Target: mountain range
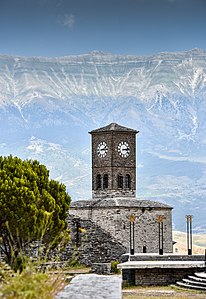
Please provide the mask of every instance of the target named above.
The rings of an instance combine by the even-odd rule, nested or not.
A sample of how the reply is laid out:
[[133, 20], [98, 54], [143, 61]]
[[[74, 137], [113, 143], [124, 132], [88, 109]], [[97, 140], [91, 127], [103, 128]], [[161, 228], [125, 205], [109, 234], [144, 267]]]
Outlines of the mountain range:
[[152, 56], [118, 55], [96, 51], [86, 54], [52, 58], [42, 57], [23, 57], [0, 55], [0, 155], [7, 155], [11, 154], [26, 159], [37, 159], [48, 167], [51, 177], [66, 184], [68, 192], [74, 200], [91, 198], [91, 143], [88, 131], [104, 126], [112, 122], [116, 122], [140, 131], [137, 137], [137, 198], [156, 200], [173, 205], [173, 225], [176, 230], [185, 230], [185, 214], [193, 214], [193, 228], [195, 232], [202, 233], [206, 231], [205, 215], [206, 209], [206, 69], [206, 51], [199, 49], [193, 49], [189, 51], [170, 53], [159, 53]]

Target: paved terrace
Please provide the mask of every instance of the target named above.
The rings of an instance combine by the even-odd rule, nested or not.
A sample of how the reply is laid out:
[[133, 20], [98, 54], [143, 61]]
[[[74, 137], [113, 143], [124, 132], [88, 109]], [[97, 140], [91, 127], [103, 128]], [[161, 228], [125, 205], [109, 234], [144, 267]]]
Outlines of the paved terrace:
[[182, 254], [182, 255], [174, 253], [165, 253], [162, 255], [160, 255], [156, 253], [136, 253], [133, 255], [129, 255], [131, 254], [127, 253], [123, 255], [123, 262], [130, 261], [165, 261], [163, 260], [167, 261], [171, 260], [172, 261], [205, 261], [205, 255], [201, 254], [196, 254], [192, 255]]
[[120, 276], [109, 275], [85, 274], [81, 274], [72, 279], [72, 281], [66, 286], [64, 290], [59, 293], [56, 297], [56, 299], [122, 299], [122, 293], [121, 286], [122, 280]]
[[134, 269], [161, 268], [204, 268], [205, 266], [205, 262], [201, 261], [169, 261], [171, 260], [163, 261], [156, 261], [150, 260], [152, 261], [129, 261], [118, 265], [118, 268], [121, 269]]

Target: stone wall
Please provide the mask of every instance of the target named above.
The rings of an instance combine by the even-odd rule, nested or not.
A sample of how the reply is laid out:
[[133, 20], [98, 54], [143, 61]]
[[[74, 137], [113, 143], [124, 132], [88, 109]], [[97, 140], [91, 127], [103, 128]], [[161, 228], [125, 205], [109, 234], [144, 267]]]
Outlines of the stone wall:
[[143, 246], [146, 246], [147, 253], [157, 253], [159, 249], [159, 225], [157, 221], [157, 215], [164, 215], [165, 219], [163, 225], [163, 240], [164, 252], [170, 253], [173, 251], [172, 236], [172, 216], [171, 209], [155, 208], [151, 208], [123, 207], [110, 207], [106, 208], [95, 206], [88, 208], [70, 208], [70, 214], [76, 215], [85, 220], [91, 219], [97, 226], [103, 228], [101, 229], [110, 234], [116, 242], [120, 242], [126, 248], [126, 252], [129, 252], [130, 234], [130, 223], [129, 218], [132, 213], [136, 218], [134, 226], [135, 252], [143, 253]]
[[[119, 197], [121, 196], [126, 198], [129, 197], [134, 197], [135, 199], [136, 194], [136, 190], [130, 189], [132, 190], [126, 189], [114, 190], [110, 190], [106, 189], [108, 190], [103, 190], [97, 191], [99, 190], [92, 191], [92, 197], [96, 199], [96, 200], [109, 197], [112, 198]], [[131, 174], [128, 172], [126, 172], [126, 174]]]
[[126, 252], [126, 248], [109, 234], [100, 227], [92, 222], [91, 220], [79, 219], [81, 218], [69, 215], [68, 220], [69, 228], [71, 232], [71, 239], [64, 251], [61, 255], [61, 260], [68, 260], [74, 258], [75, 253], [79, 262], [86, 265], [90, 265], [93, 263], [106, 263], [118, 260]]
[[205, 270], [205, 268], [199, 268], [201, 269], [193, 268], [152, 268], [154, 269], [148, 268], [143, 269], [123, 269], [122, 272], [123, 283], [126, 285], [147, 286], [153, 286], [151, 285], [160, 286], [165, 286], [176, 283], [176, 282], [185, 278], [189, 275], [193, 275], [195, 271], [196, 272]]
[[166, 286], [177, 282], [177, 281], [187, 277], [188, 275], [192, 275], [197, 269], [192, 268], [188, 268], [166, 269], [158, 268], [160, 269], [141, 269], [135, 270], [135, 285], [138, 286], [149, 286], [153, 285], [158, 286]]

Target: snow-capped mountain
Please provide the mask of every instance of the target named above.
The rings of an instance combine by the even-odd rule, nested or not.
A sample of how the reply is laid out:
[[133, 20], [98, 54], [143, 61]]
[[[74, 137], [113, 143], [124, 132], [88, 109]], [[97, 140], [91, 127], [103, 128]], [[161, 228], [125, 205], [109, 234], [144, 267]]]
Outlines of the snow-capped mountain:
[[0, 56], [0, 155], [14, 154], [24, 158], [37, 159], [49, 168], [51, 176], [65, 183], [74, 201], [80, 198], [86, 199], [91, 197], [91, 165], [90, 138], [88, 131], [113, 122], [139, 130], [137, 141], [137, 191], [138, 197], [167, 202], [174, 207], [174, 224], [176, 229], [185, 229], [185, 214], [194, 214], [194, 228], [199, 232], [205, 232], [206, 168], [206, 52], [197, 48], [190, 51], [175, 53], [162, 53], [152, 56], [141, 56], [115, 55], [94, 51], [88, 54], [56, 58]]

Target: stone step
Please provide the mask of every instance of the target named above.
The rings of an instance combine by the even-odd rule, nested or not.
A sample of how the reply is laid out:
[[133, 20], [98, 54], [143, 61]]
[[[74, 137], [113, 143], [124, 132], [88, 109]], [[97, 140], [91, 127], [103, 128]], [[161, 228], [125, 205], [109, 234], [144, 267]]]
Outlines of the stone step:
[[200, 282], [204, 282], [206, 285], [206, 278], [199, 277], [195, 276], [188, 276], [189, 279], [192, 280]]
[[190, 285], [198, 286], [202, 286], [206, 288], [206, 283], [204, 282], [197, 281], [190, 279], [183, 279], [182, 281]]
[[196, 272], [195, 275], [196, 276], [201, 278], [206, 279], [206, 273], [204, 272]]
[[179, 286], [182, 287], [186, 289], [192, 289], [197, 290], [206, 291], [206, 286], [204, 287], [205, 286], [200, 286], [188, 284], [181, 281], [182, 282], [178, 282], [176, 283], [178, 287]]

